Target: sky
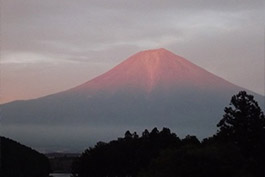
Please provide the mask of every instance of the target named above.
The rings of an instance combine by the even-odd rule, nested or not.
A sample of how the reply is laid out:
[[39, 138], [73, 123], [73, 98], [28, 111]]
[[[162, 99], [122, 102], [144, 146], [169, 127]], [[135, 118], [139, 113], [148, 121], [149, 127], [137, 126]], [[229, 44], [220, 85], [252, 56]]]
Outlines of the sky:
[[1, 13], [0, 26], [0, 47], [0, 104], [20, 99], [31, 99], [72, 88], [93, 78], [107, 71], [127, 58], [137, 52], [148, 49], [165, 48], [181, 56], [215, 74], [235, 84], [258, 93], [264, 95], [265, 76], [264, 55], [264, 0], [162, 0], [150, 0], [146, 1], [140, 0], [86, 0], [2, 0], [0, 8]]

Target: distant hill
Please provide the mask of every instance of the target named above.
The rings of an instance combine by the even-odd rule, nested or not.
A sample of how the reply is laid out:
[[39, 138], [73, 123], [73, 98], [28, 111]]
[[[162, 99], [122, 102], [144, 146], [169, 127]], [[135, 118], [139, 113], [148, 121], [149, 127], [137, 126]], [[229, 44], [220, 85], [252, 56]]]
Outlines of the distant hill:
[[3, 177], [46, 177], [49, 175], [50, 169], [48, 158], [44, 155], [26, 146], [7, 138], [1, 136], [0, 139], [0, 144], [1, 156], [0, 163], [1, 161], [0, 176]]

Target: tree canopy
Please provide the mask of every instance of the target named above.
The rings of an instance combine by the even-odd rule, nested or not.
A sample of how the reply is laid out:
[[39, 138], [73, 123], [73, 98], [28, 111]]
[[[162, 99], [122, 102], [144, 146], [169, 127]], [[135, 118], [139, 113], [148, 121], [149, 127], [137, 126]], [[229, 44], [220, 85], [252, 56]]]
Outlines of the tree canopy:
[[265, 175], [265, 122], [265, 118], [264, 114], [252, 95], [247, 94], [245, 91], [242, 91], [232, 97], [229, 107], [225, 107], [225, 113], [223, 117], [217, 125], [219, 129], [216, 135], [216, 139], [219, 141], [232, 143], [237, 146], [243, 155], [249, 159], [249, 165], [251, 169], [257, 173], [256, 175]]
[[235, 143], [242, 145], [250, 144], [255, 142], [256, 143], [265, 139], [264, 134], [265, 136], [265, 117], [258, 104], [254, 99], [253, 95], [249, 95], [244, 91], [242, 91], [232, 97], [229, 107], [225, 107], [225, 113], [223, 117], [217, 125], [219, 128], [217, 135], [222, 138], [226, 140], [232, 141]]
[[49, 175], [50, 171], [50, 166], [48, 158], [44, 155], [26, 146], [7, 138], [3, 137], [0, 136], [0, 146], [1, 154], [0, 158], [1, 162], [0, 171], [0, 176], [3, 177], [46, 177]]
[[133, 177], [137, 175], [141, 169], [144, 169], [150, 162], [154, 158], [158, 156], [162, 149], [177, 147], [180, 145], [180, 139], [173, 133], [169, 129], [163, 128], [161, 132], [156, 127], [149, 133], [148, 129], [143, 132], [141, 138], [135, 133], [131, 133], [130, 131], [126, 131], [124, 138], [118, 138], [118, 140], [115, 140], [108, 143], [100, 142], [93, 148], [87, 149], [73, 166], [73, 174], [79, 177], [91, 176], [92, 177], [118, 177], [131, 176]]
[[265, 142], [265, 121], [264, 114], [252, 95], [248, 95], [244, 90], [235, 95], [233, 96], [229, 106], [225, 108], [223, 117], [217, 125], [218, 129], [217, 133], [211, 137], [205, 138], [202, 142], [195, 136], [188, 135], [182, 139], [178, 138], [176, 134], [172, 133], [170, 129], [164, 128], [160, 131], [156, 128], [150, 131], [144, 129], [142, 136], [138, 136], [136, 132], [132, 133], [128, 130], [125, 134], [124, 138], [119, 138], [108, 143], [100, 142], [92, 148], [87, 149], [73, 165], [73, 176], [84, 177], [88, 176], [93, 177], [187, 177], [203, 177], [207, 176], [224, 177], [265, 177]]

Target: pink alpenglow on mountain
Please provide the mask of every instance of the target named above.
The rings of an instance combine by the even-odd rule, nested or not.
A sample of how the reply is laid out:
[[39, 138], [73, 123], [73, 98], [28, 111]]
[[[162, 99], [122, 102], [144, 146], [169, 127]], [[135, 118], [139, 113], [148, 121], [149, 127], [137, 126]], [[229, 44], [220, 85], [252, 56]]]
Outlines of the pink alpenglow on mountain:
[[[17, 101], [1, 105], [2, 114], [1, 121], [3, 134], [13, 138], [21, 138], [28, 142], [32, 142], [32, 146], [41, 146], [40, 139], [46, 140], [48, 136], [56, 142], [65, 142], [69, 148], [69, 144], [78, 144], [81, 149], [89, 142], [93, 142], [106, 139], [106, 137], [112, 139], [122, 135], [126, 130], [137, 131], [141, 131], [147, 128], [159, 127], [157, 128], [167, 127], [171, 129], [180, 136], [184, 136], [188, 134], [194, 134], [201, 138], [209, 136], [216, 132], [216, 125], [222, 117], [224, 108], [230, 102], [231, 96], [244, 89], [208, 72], [200, 67], [179, 56], [176, 55], [165, 49], [158, 49], [139, 52], [129, 58], [109, 71], [79, 86], [73, 88], [66, 91], [31, 100], [23, 101]], [[249, 94], [253, 94], [260, 104], [264, 104], [264, 97], [248, 90]], [[45, 146], [53, 147], [53, 144], [46, 142]]]
[[89, 91], [94, 90], [98, 91], [115, 92], [121, 89], [127, 89], [144, 91], [145, 93], [149, 93], [159, 88], [168, 91], [172, 89], [177, 87], [181, 88], [192, 87], [197, 87], [201, 89], [211, 88], [214, 89], [220, 89], [227, 88], [231, 87], [231, 84], [199, 67], [196, 65], [181, 57], [174, 54], [167, 50], [162, 48], [162, 49], [149, 50], [137, 53], [109, 71], [84, 84], [73, 89], [73, 91]]

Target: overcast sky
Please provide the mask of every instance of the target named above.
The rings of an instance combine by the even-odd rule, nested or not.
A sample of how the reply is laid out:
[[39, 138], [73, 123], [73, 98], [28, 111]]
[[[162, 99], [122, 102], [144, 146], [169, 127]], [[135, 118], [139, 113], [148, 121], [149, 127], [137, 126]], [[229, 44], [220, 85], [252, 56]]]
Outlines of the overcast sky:
[[141, 50], [157, 48], [165, 48], [181, 56], [215, 74], [231, 82], [264, 95], [264, 7], [263, 0], [151, 0], [24, 0], [2, 0], [1, 6], [1, 103], [19, 99], [25, 99], [34, 98], [64, 90], [80, 84], [110, 69], [131, 55]]

